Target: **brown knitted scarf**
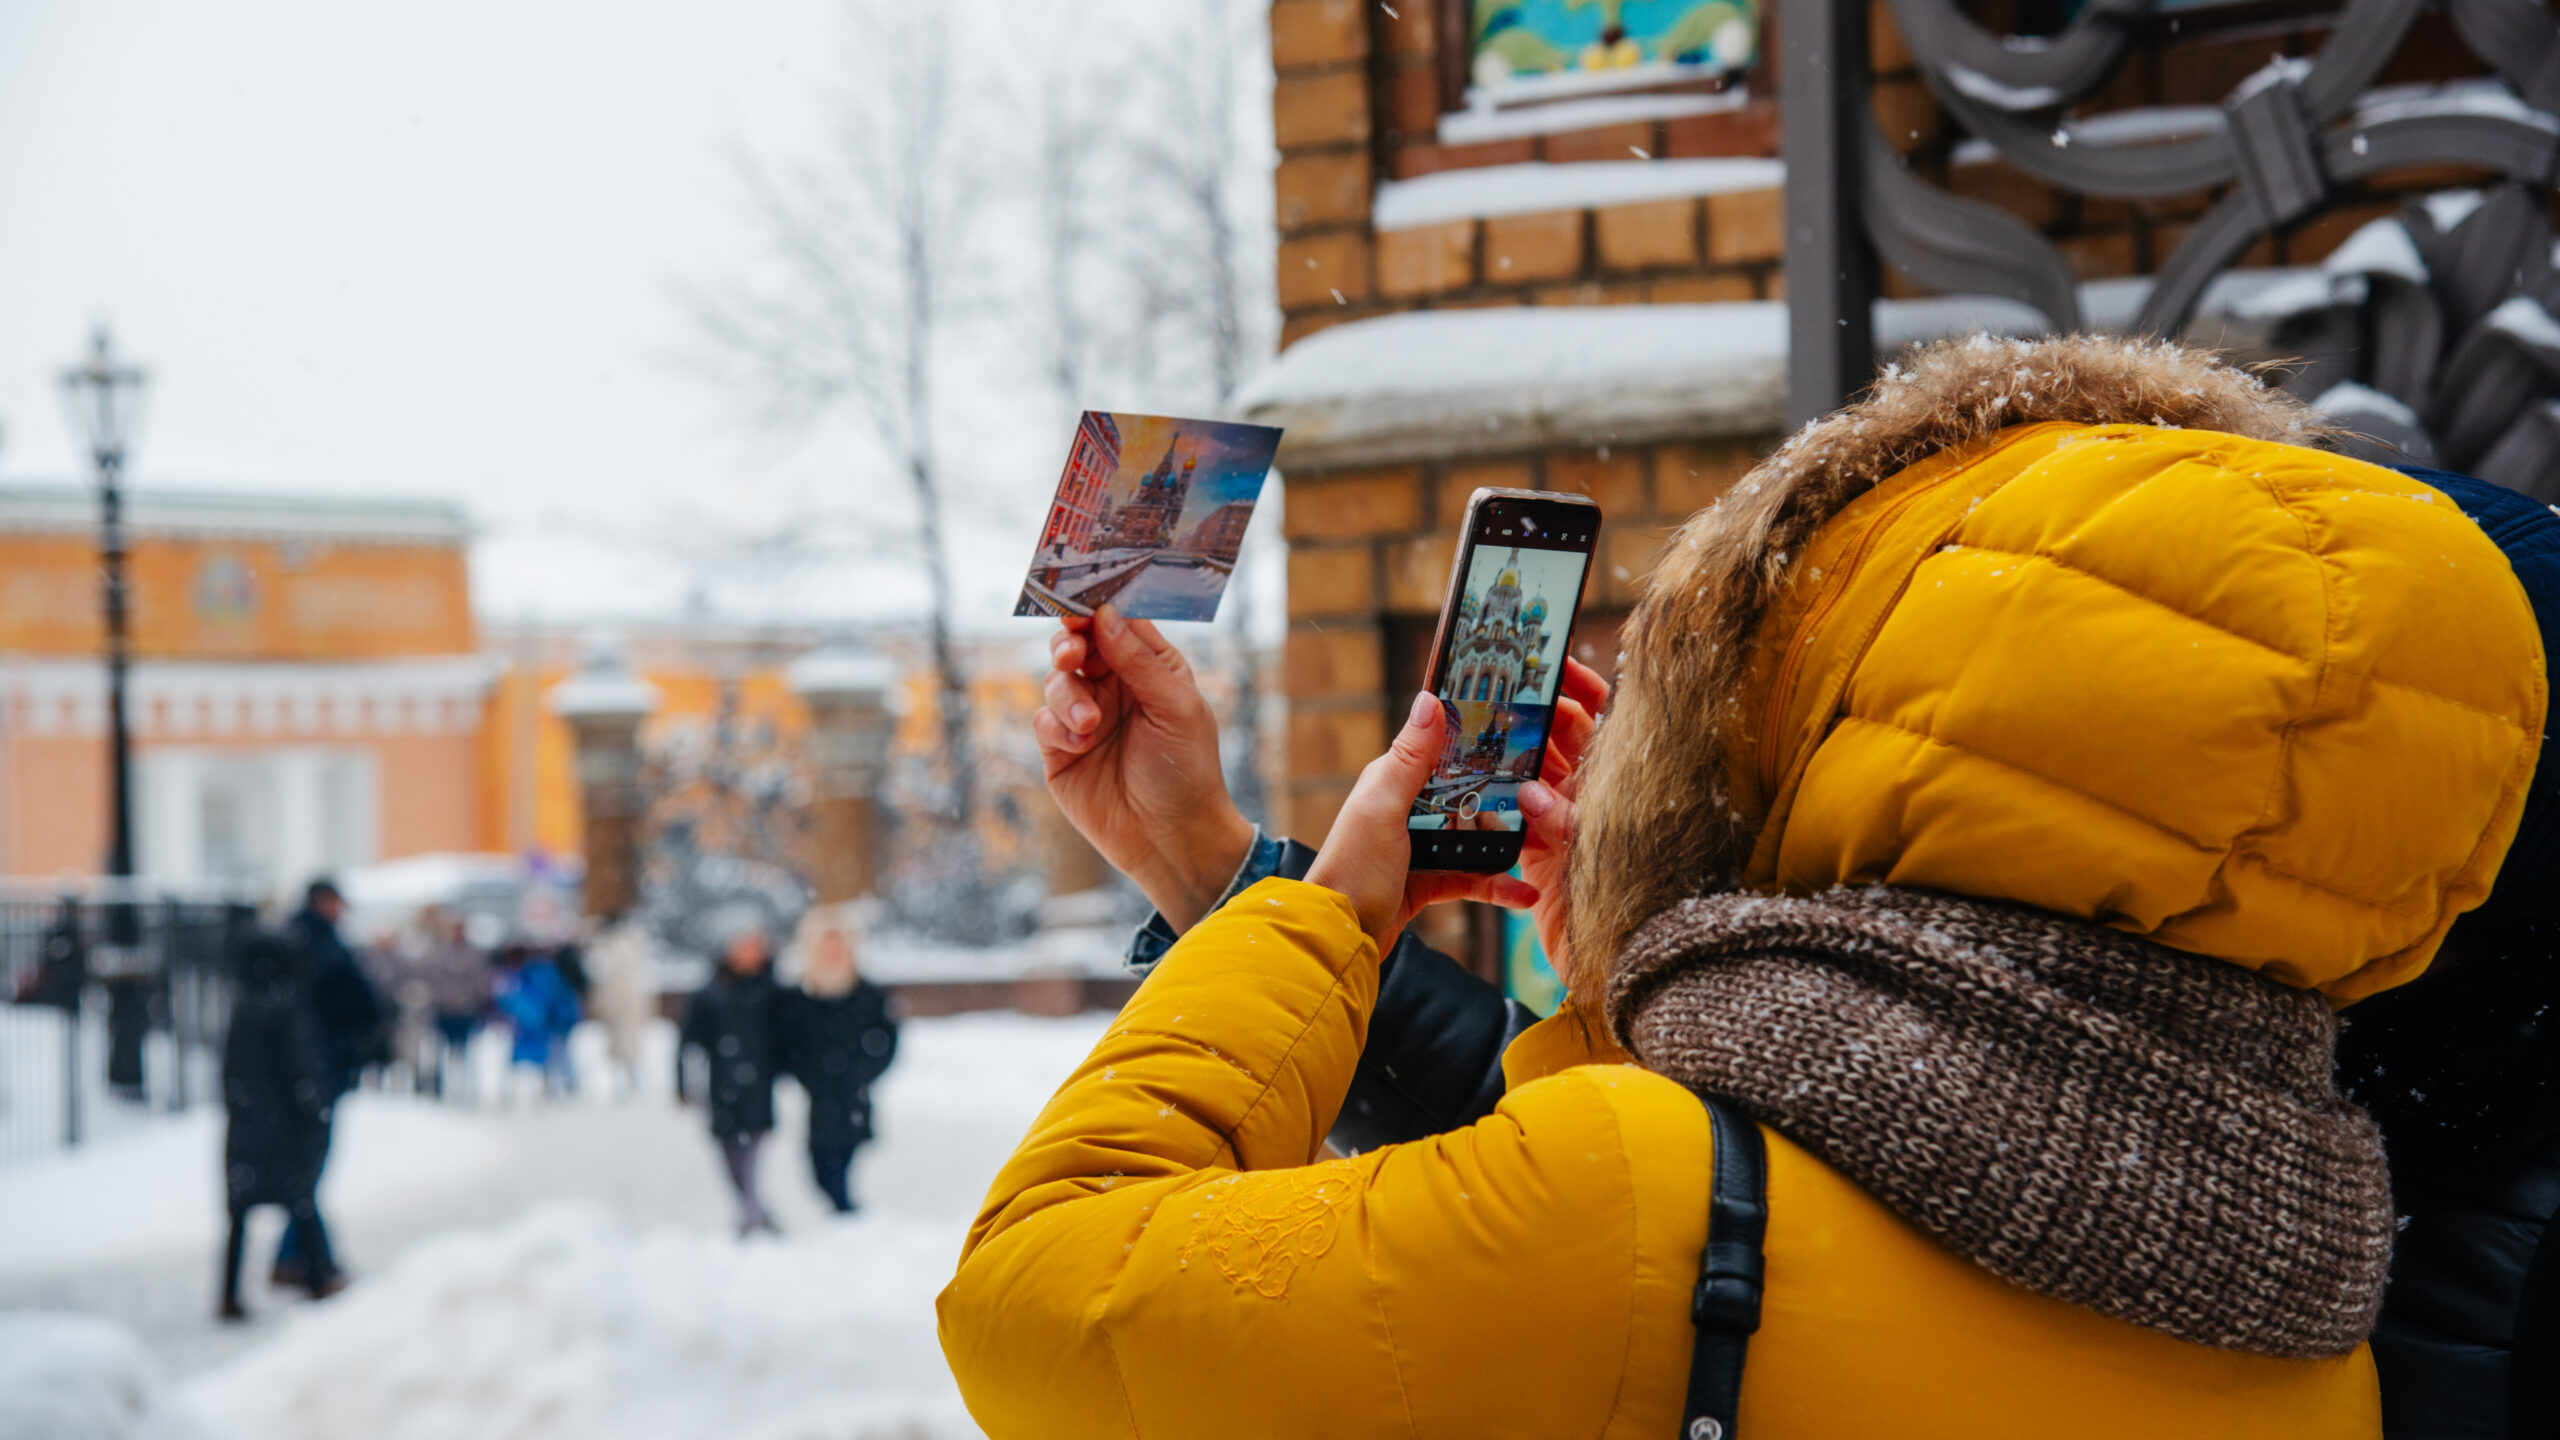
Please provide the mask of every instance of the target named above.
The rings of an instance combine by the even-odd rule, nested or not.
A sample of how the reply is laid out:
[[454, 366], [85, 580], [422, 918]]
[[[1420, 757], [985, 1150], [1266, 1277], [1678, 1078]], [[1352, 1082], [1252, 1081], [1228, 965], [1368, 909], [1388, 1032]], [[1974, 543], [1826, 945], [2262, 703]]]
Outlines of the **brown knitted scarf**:
[[2395, 1228], [2378, 1128], [2331, 1085], [2335, 1021], [2322, 1001], [2237, 967], [2045, 912], [1880, 885], [1803, 899], [1733, 893], [1685, 901], [1638, 932], [1609, 983], [1608, 1020], [1647, 1069], [1726, 1095], [1939, 1240], [2011, 1282], [2191, 1341], [2274, 1356], [2327, 1357], [2350, 1351], [2374, 1326]]

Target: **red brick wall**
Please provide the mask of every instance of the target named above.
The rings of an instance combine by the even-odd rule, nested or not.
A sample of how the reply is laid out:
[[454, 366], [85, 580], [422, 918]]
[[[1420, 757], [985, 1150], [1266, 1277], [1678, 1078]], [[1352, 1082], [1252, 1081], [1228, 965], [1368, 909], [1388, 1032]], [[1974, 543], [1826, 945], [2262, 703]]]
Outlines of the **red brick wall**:
[[1276, 179], [1283, 344], [1342, 321], [1406, 309], [1513, 304], [1717, 301], [1774, 297], [1782, 241], [1777, 190], [1448, 223], [1380, 233], [1371, 230], [1369, 207], [1376, 183], [1455, 169], [1510, 163], [1777, 155], [1773, 64], [1752, 77], [1753, 96], [1740, 110], [1459, 146], [1438, 144], [1439, 57], [1436, 0], [1410, 0], [1389, 10], [1371, 0], [1274, 0], [1275, 133], [1282, 155]]
[[1288, 619], [1283, 678], [1290, 705], [1285, 825], [1308, 844], [1319, 841], [1363, 766], [1384, 748], [1389, 722], [1419, 685], [1427, 647], [1454, 560], [1458, 519], [1472, 490], [1481, 486], [1566, 490], [1593, 496], [1607, 519], [1572, 646], [1574, 654], [1608, 674], [1614, 667], [1616, 629], [1677, 522], [1723, 493], [1759, 457], [1762, 442], [1717, 441], [1694, 444], [1561, 450], [1287, 477]]

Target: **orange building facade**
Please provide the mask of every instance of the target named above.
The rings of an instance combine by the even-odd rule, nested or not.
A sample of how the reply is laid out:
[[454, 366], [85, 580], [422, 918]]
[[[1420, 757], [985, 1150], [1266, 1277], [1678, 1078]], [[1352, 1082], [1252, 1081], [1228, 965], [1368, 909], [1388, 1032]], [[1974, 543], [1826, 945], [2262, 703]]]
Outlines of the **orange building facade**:
[[[314, 876], [429, 853], [473, 853], [579, 859], [584, 837], [575, 737], [548, 700], [579, 664], [580, 627], [478, 624], [473, 615], [464, 513], [453, 503], [142, 491], [128, 495], [134, 662], [130, 682], [137, 872], [150, 884], [282, 899]], [[109, 835], [106, 694], [94, 491], [0, 487], [0, 877], [38, 881], [102, 873]], [[635, 670], [659, 698], [640, 738], [650, 755], [679, 756], [738, 735], [793, 764], [810, 719], [787, 668], [826, 638], [813, 627], [703, 621], [630, 625], [620, 636]], [[1056, 877], [1077, 889], [1098, 882], [1081, 847], [1064, 843], [1027, 750], [1027, 712], [1039, 703], [1034, 633], [1005, 630], [964, 644], [988, 794], [1030, 824], [1021, 839], [1072, 859]], [[929, 756], [940, 737], [920, 636], [870, 636], [902, 674], [893, 754]]]
[[[129, 689], [137, 870], [153, 881], [277, 893], [317, 873], [406, 854], [483, 848], [485, 712], [493, 678], [472, 621], [462, 513], [452, 505], [141, 492], [128, 501], [134, 660]], [[0, 875], [37, 878], [99, 873], [108, 843], [106, 697], [94, 493], [69, 488], [0, 490]]]

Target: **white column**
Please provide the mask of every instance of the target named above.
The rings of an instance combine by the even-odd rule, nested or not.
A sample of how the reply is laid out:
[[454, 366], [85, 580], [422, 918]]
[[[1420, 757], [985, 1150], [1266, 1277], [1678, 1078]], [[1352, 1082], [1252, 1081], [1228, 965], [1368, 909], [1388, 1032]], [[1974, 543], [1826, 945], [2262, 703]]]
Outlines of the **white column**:
[[137, 755], [135, 768], [139, 792], [136, 805], [138, 870], [151, 880], [187, 883], [204, 878], [202, 796], [203, 768], [201, 752], [188, 748], [154, 748]]
[[274, 869], [279, 896], [289, 899], [326, 868], [326, 787], [322, 770], [325, 754], [305, 747], [278, 748], [269, 754], [275, 824]]

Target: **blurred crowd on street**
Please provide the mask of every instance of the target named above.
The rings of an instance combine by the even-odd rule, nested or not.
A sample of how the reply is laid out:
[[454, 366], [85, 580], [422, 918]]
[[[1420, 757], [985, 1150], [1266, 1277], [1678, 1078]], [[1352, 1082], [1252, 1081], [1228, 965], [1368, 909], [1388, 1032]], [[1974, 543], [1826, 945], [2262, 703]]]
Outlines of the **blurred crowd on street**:
[[[718, 920], [720, 954], [708, 982], [690, 996], [662, 997], [647, 945], [628, 931], [607, 932], [596, 945], [513, 934], [495, 916], [433, 906], [360, 950], [341, 933], [349, 905], [335, 881], [312, 881], [300, 907], [282, 927], [251, 932], [238, 947], [236, 997], [222, 1051], [228, 1237], [221, 1272], [220, 1318], [246, 1320], [241, 1294], [249, 1214], [259, 1206], [280, 1206], [290, 1217], [270, 1266], [270, 1284], [325, 1298], [346, 1286], [317, 1203], [337, 1102], [360, 1087], [409, 1092], [460, 1105], [500, 1107], [578, 1099], [628, 1101], [643, 1092], [639, 1067], [648, 1028], [663, 1017], [680, 1020], [674, 1094], [701, 1109], [736, 1201], [740, 1236], [779, 1229], [758, 1191], [756, 1160], [776, 1124], [775, 1085], [787, 1076], [809, 1097], [806, 1148], [813, 1181], [839, 1215], [857, 1211], [850, 1178], [856, 1152], [873, 1136], [870, 1090], [894, 1058], [898, 1035], [885, 990], [861, 977], [853, 929], [828, 909], [809, 910], [780, 954], [766, 922], [742, 912]], [[602, 1033], [603, 1073], [581, 1073], [570, 1037], [590, 1022]], [[485, 1030], [505, 1049], [494, 1087], [472, 1058]]]

